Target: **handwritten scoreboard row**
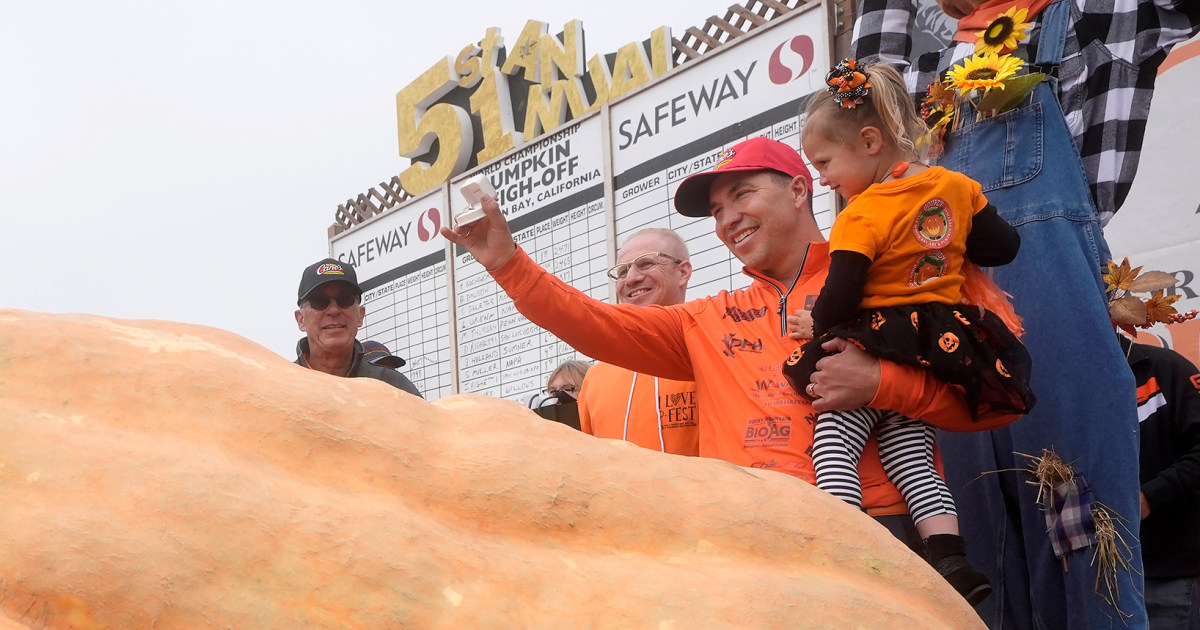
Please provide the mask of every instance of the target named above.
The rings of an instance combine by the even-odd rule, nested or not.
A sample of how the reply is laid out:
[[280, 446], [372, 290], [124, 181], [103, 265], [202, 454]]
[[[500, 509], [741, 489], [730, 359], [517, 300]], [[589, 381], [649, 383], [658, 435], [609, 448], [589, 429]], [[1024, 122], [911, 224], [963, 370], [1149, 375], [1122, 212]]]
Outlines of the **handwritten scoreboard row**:
[[[462, 391], [521, 400], [544, 388], [549, 374], [561, 361], [584, 358], [560, 340], [525, 319], [471, 254], [450, 246], [436, 231], [467, 205], [458, 192], [458, 183], [482, 172], [492, 181], [516, 241], [531, 257], [556, 276], [598, 300], [615, 301], [606, 273], [621, 242], [636, 230], [667, 226], [680, 232], [688, 244], [695, 270], [688, 297], [695, 298], [749, 285], [739, 265], [713, 233], [713, 220], [687, 218], [673, 212], [674, 189], [689, 175], [710, 170], [729, 147], [749, 137], [767, 136], [798, 147], [802, 121], [799, 112], [809, 95], [823, 87], [823, 73], [830, 66], [823, 7], [816, 6], [773, 21], [768, 27], [691, 63], [604, 108], [569, 123], [453, 181], [331, 239], [331, 256], [357, 266], [368, 316], [359, 338], [379, 340], [408, 361], [403, 370], [430, 400]], [[818, 187], [813, 200], [819, 223], [826, 231], [832, 222], [831, 196]]]

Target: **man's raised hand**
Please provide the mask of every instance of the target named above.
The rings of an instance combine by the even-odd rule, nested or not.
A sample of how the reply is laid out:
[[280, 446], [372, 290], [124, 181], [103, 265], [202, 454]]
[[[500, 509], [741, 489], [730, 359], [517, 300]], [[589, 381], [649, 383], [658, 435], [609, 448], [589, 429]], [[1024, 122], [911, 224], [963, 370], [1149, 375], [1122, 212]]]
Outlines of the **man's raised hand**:
[[468, 225], [459, 226], [452, 230], [448, 227], [442, 227], [440, 231], [444, 238], [465, 249], [487, 270], [494, 270], [504, 265], [516, 251], [516, 245], [507, 221], [499, 208], [497, 201], [492, 196], [484, 196], [481, 203], [485, 217]]

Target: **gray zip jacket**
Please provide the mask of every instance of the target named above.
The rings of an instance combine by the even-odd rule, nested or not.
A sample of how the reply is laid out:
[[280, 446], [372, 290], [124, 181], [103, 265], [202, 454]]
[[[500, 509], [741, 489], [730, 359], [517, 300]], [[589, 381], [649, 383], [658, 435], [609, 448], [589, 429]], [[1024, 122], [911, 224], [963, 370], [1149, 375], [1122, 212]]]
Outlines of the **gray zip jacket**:
[[[396, 370], [389, 368], [375, 365], [363, 359], [363, 348], [359, 340], [354, 340], [352, 363], [346, 377], [372, 378], [386, 382], [402, 390], [417, 396], [422, 397], [416, 386], [405, 376]], [[307, 337], [302, 337], [297, 344], [297, 355], [296, 364], [305, 367], [309, 367], [305, 360], [305, 355], [309, 353], [309, 341]]]

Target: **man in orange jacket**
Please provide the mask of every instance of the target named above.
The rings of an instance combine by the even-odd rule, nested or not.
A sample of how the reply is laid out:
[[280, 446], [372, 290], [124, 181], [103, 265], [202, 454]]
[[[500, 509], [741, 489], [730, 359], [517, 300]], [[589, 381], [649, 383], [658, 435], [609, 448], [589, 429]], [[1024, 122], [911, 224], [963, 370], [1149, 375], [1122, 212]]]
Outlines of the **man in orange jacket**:
[[[587, 372], [578, 401], [581, 431], [599, 437], [625, 440], [646, 448], [679, 455], [694, 456], [699, 454], [698, 434], [699, 418], [695, 382], [673, 380], [640, 373], [607, 363], [598, 363]], [[607, 273], [616, 284], [617, 301], [628, 304], [668, 306], [684, 302], [692, 268], [686, 243], [675, 231], [663, 228], [647, 228], [634, 233], [619, 250], [617, 264]]]
[[[811, 449], [815, 411], [864, 407], [888, 408], [948, 430], [983, 430], [1002, 426], [1017, 418], [1012, 415], [983, 416], [972, 422], [961, 394], [919, 369], [877, 359], [838, 339], [825, 346], [835, 354], [820, 361], [813, 379], [815, 400], [811, 405], [794, 392], [780, 371], [782, 363], [799, 344], [788, 337], [785, 315], [800, 309], [821, 291], [828, 269], [830, 253], [810, 208], [811, 178], [796, 149], [767, 138], [753, 138], [732, 147], [711, 171], [690, 176], [676, 190], [675, 207], [684, 216], [713, 216], [716, 235], [741, 262], [753, 282], [748, 288], [665, 307], [606, 303], [590, 298], [539, 267], [515, 242], [495, 199], [484, 200], [485, 219], [441, 234], [469, 251], [491, 274], [524, 315], [589, 357], [664, 378], [695, 381], [700, 415], [700, 455], [744, 466], [780, 471], [814, 483]], [[906, 514], [900, 494], [884, 475], [873, 437], [860, 462], [865, 507], [871, 515]]]

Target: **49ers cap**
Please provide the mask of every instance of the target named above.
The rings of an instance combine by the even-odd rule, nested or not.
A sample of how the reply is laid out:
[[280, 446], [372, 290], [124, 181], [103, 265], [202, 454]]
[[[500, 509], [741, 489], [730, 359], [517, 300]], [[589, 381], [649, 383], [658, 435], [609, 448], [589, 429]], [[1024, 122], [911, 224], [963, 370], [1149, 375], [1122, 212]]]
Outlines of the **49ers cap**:
[[746, 140], [732, 147], [720, 156], [712, 170], [691, 175], [680, 184], [675, 193], [674, 204], [677, 211], [684, 216], [695, 217], [710, 216], [709, 193], [712, 182], [719, 176], [727, 172], [765, 170], [774, 170], [790, 177], [803, 176], [810, 191], [812, 190], [812, 178], [799, 153], [789, 145], [766, 137], [759, 137]]
[[310, 293], [319, 287], [331, 282], [343, 282], [350, 285], [361, 297], [362, 291], [358, 284], [355, 270], [352, 265], [330, 258], [326, 258], [311, 265], [304, 270], [299, 284], [297, 305], [302, 305]]

